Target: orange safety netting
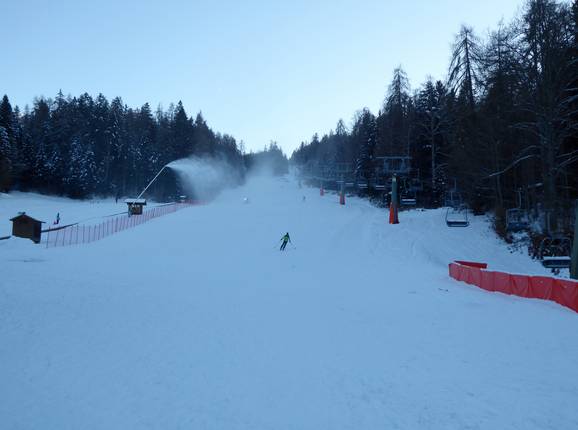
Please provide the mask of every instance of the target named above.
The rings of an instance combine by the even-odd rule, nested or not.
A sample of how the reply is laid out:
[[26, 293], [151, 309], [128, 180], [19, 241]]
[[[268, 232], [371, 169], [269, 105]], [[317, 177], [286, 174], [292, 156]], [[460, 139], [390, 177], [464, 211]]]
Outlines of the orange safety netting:
[[578, 281], [566, 280], [543, 276], [537, 276], [515, 275], [502, 272], [487, 271], [487, 264], [461, 261], [456, 262], [449, 264], [449, 273], [452, 278], [481, 288], [488, 291], [494, 291], [529, 298], [534, 298], [553, 301], [578, 312]]

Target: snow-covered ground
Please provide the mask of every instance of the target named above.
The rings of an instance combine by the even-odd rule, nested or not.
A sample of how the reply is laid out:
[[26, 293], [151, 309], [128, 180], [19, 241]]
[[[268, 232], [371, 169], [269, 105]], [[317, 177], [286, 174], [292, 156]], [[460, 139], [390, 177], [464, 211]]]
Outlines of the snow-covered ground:
[[80, 222], [87, 224], [101, 222], [104, 216], [126, 211], [126, 205], [122, 199], [115, 203], [115, 199], [86, 200], [82, 201], [59, 197], [30, 193], [15, 192], [8, 194], [0, 194], [0, 237], [11, 234], [12, 223], [8, 220], [21, 212], [25, 212], [29, 215], [46, 223], [43, 228], [50, 226], [54, 223], [58, 212], [60, 215], [60, 224], [65, 225]]
[[[60, 225], [79, 223], [86, 225], [97, 224], [101, 222], [109, 216], [121, 213], [126, 213], [128, 207], [122, 198], [117, 201], [113, 198], [84, 200], [76, 200], [60, 197], [29, 193], [14, 192], [9, 194], [0, 193], [0, 237], [11, 235], [12, 223], [8, 220], [21, 212], [25, 212], [29, 215], [45, 223], [43, 229], [53, 226], [58, 213], [60, 217]], [[147, 201], [148, 208], [161, 204], [153, 201]]]
[[[49, 250], [17, 238], [0, 242], [0, 428], [13, 429], [422, 429], [578, 429], [578, 314], [553, 303], [490, 293], [449, 279], [446, 265], [455, 258], [487, 262], [491, 269], [540, 274], [548, 273], [526, 255], [513, 253], [493, 235], [485, 218], [475, 218], [470, 229], [446, 228], [443, 210], [402, 212], [400, 225], [389, 226], [385, 212], [360, 199], [350, 198], [342, 208], [334, 195], [319, 196], [317, 189], [300, 189], [291, 181], [259, 178], [238, 189], [227, 191], [209, 205], [183, 210], [89, 245]], [[68, 201], [76, 219], [111, 213], [110, 206]], [[55, 215], [47, 197], [16, 195], [41, 216]], [[278, 240], [288, 230], [295, 246], [279, 253]]]

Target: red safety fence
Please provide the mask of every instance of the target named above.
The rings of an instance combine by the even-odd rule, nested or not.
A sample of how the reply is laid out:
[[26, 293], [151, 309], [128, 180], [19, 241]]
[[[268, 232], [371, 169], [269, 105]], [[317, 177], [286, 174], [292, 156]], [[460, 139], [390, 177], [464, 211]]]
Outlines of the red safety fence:
[[176, 203], [158, 206], [144, 211], [142, 215], [132, 215], [130, 216], [126, 213], [120, 216], [110, 217], [98, 224], [92, 225], [82, 225], [76, 224], [64, 227], [57, 228], [45, 231], [42, 235], [42, 242], [48, 247], [66, 246], [90, 243], [104, 238], [130, 228], [132, 228], [158, 217], [173, 213], [181, 209], [200, 204], [187, 202], [188, 203]]
[[544, 276], [537, 276], [515, 275], [502, 272], [486, 271], [487, 265], [482, 263], [477, 263], [457, 261], [449, 265], [449, 276], [457, 280], [465, 282], [488, 291], [493, 291], [521, 297], [542, 299], [556, 302], [578, 312], [578, 281], [560, 279]]

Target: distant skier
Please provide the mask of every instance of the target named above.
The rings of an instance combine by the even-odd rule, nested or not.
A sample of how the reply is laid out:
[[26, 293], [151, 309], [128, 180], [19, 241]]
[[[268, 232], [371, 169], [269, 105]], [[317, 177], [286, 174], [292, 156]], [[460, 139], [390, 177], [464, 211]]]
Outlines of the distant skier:
[[56, 218], [54, 222], [54, 225], [58, 225], [60, 221], [60, 215], [61, 214], [57, 213]]
[[290, 237], [288, 231], [281, 239], [282, 243], [280, 249], [280, 251], [284, 251], [286, 247], [288, 242], [291, 243]]

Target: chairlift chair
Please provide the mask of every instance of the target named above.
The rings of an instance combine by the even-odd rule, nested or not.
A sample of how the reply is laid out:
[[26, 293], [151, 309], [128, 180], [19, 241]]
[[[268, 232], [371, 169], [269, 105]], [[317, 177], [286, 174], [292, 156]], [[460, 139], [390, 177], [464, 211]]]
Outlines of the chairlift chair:
[[506, 212], [506, 230], [509, 232], [516, 232], [524, 230], [528, 228], [530, 223], [528, 217], [527, 213], [522, 209], [517, 208], [513, 209], [508, 209]]
[[447, 209], [446, 214], [446, 223], [448, 227], [468, 227], [470, 223], [469, 224], [468, 213], [467, 209], [464, 205], [459, 207], [451, 207]]
[[417, 200], [415, 196], [415, 193], [403, 193], [400, 200], [402, 206], [416, 206], [417, 204]]
[[569, 238], [562, 235], [553, 235], [543, 239], [540, 245], [539, 256], [543, 266], [549, 269], [557, 270], [571, 267], [571, 241]]
[[444, 198], [444, 206], [452, 208], [457, 208], [462, 206], [463, 204], [463, 200], [460, 193], [458, 191], [452, 190], [448, 190], [450, 191], [446, 191]]

